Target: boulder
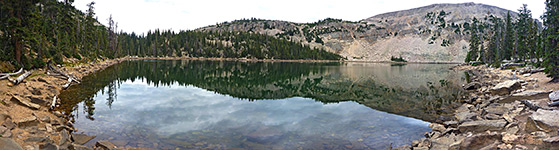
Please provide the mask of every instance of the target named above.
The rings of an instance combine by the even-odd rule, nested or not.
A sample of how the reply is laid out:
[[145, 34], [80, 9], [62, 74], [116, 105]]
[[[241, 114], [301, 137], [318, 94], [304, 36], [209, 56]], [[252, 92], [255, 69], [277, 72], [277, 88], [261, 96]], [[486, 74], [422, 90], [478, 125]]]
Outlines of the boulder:
[[546, 147], [557, 148], [559, 147], [559, 136], [553, 136], [555, 137], [551, 137], [549, 138], [543, 139], [543, 142]]
[[16, 125], [11, 119], [8, 119], [1, 125], [11, 130], [12, 128], [13, 130], [16, 126]]
[[434, 131], [442, 132], [446, 130], [446, 129], [443, 125], [436, 123], [432, 123], [428, 125], [430, 126], [428, 127], [432, 128], [433, 132]]
[[471, 132], [477, 133], [481, 132], [490, 131], [499, 131], [503, 129], [507, 123], [508, 122], [502, 119], [500, 120], [482, 120], [466, 122], [458, 126], [458, 128], [462, 133]]
[[525, 100], [523, 99], [530, 100], [541, 99], [546, 98], [551, 91], [540, 91], [528, 90], [522, 92], [513, 94], [510, 96], [503, 99], [498, 102], [503, 103], [507, 103], [519, 100]]
[[59, 146], [55, 145], [51, 143], [46, 143], [41, 145], [40, 144], [40, 149], [43, 150], [58, 150], [60, 149]]
[[28, 127], [36, 126], [40, 123], [39, 122], [35, 116], [29, 116], [31, 117], [27, 117], [20, 120], [16, 121], [17, 126], [20, 128], [24, 129]]
[[71, 144], [69, 148], [71, 150], [91, 150], [93, 149], [86, 146], [77, 144]]
[[509, 109], [502, 105], [494, 104], [492, 104], [488, 106], [482, 110], [482, 114], [491, 114], [502, 115], [506, 113], [508, 113]]
[[11, 100], [14, 101], [15, 101], [24, 106], [28, 107], [32, 109], [38, 110], [40, 107], [40, 105], [33, 103], [30, 102], [25, 100], [22, 98], [18, 96], [12, 96]]
[[550, 93], [548, 97], [550, 98], [548, 99], [554, 102], [555, 101], [559, 101], [559, 90], [557, 91], [553, 91], [555, 92]]
[[42, 142], [53, 141], [48, 137], [30, 137], [26, 139], [25, 138], [24, 142]]
[[521, 84], [519, 80], [509, 80], [505, 81], [496, 85], [496, 86], [490, 89], [490, 92], [494, 95], [506, 95], [510, 94], [510, 92], [518, 89], [521, 88]]
[[538, 110], [530, 115], [527, 120], [526, 129], [528, 131], [543, 131], [547, 132], [556, 131], [559, 129], [559, 111], [553, 110], [538, 109]]
[[502, 138], [501, 134], [495, 133], [484, 133], [482, 134], [477, 134], [469, 137], [465, 139], [462, 142], [460, 146], [460, 149], [484, 149], [488, 148], [491, 149], [491, 147], [495, 147], [499, 144], [495, 144]]
[[74, 143], [82, 145], [85, 144], [97, 136], [88, 136], [85, 134], [72, 134], [72, 139], [74, 142]]
[[473, 112], [462, 112], [455, 114], [455, 117], [458, 121], [460, 123], [468, 121], [470, 121], [476, 118], [477, 114]]
[[10, 138], [1, 138], [0, 136], [0, 148], [8, 150], [23, 150], [23, 148], [12, 139]]
[[59, 145], [63, 145], [67, 143], [67, 142], [71, 142], [68, 140], [70, 140], [68, 131], [64, 129], [60, 132], [60, 138], [61, 136], [60, 140]]
[[98, 148], [102, 150], [113, 150], [117, 149], [117, 146], [110, 142], [105, 140], [101, 140], [103, 141], [97, 141], [97, 143], [95, 145], [96, 148], [94, 149], [98, 149]]
[[463, 86], [465, 87], [462, 87], [466, 90], [474, 90], [480, 88], [481, 88], [481, 83], [477, 82], [471, 82], [469, 83]]
[[30, 100], [31, 98], [31, 102], [39, 105], [45, 106], [49, 103], [48, 102], [40, 98], [36, 97], [31, 97]]

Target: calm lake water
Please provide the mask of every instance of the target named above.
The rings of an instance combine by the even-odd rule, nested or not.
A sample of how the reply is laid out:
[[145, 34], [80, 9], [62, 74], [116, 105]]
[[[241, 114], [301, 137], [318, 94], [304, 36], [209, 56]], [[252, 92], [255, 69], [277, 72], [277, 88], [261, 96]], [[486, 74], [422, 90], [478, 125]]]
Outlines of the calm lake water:
[[98, 140], [110, 140], [118, 146], [145, 147], [160, 149], [231, 149], [235, 148], [250, 149], [384, 149], [390, 146], [400, 146], [422, 137], [424, 132], [430, 131], [427, 124], [441, 118], [440, 114], [451, 111], [456, 101], [463, 93], [460, 86], [464, 81], [464, 73], [450, 70], [451, 65], [437, 64], [414, 64], [400, 65], [376, 63], [308, 63], [170, 60], [139, 60], [126, 61], [84, 78], [82, 83], [62, 92], [60, 96], [64, 104], [58, 109], [71, 115], [78, 132], [98, 136], [88, 145], [92, 145]]

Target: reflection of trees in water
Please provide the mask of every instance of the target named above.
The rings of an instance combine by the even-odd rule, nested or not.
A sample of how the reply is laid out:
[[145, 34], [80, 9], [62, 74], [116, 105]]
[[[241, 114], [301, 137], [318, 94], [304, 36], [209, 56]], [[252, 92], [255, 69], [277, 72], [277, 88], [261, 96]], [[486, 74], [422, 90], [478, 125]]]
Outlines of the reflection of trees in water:
[[278, 63], [226, 61], [154, 61], [126, 61], [90, 76], [86, 77], [81, 85], [68, 89], [61, 94], [61, 98], [64, 102], [61, 109], [67, 113], [75, 111], [79, 102], [84, 101], [84, 109], [87, 114], [86, 118], [93, 120], [95, 94], [100, 91], [104, 95], [105, 89], [108, 97], [106, 103], [110, 108], [117, 96], [116, 92], [121, 83], [127, 80], [141, 80], [153, 86], [169, 86], [175, 84], [182, 86], [191, 85], [218, 93], [249, 100], [278, 99], [293, 97], [304, 97], [311, 98], [324, 103], [335, 103], [343, 101], [355, 101], [374, 109], [429, 121], [433, 121], [436, 115], [441, 113], [440, 109], [458, 98], [462, 93], [458, 85], [446, 80], [426, 84], [415, 90], [404, 89], [403, 87], [391, 87], [379, 84], [370, 78], [363, 78], [356, 80], [343, 77], [343, 73], [339, 72], [338, 67], [328, 67], [340, 65], [336, 63]]

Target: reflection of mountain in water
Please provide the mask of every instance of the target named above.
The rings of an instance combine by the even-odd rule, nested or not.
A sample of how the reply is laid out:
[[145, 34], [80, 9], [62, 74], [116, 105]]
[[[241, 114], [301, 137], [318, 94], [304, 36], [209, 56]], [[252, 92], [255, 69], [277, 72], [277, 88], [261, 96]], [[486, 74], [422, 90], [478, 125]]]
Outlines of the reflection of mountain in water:
[[66, 112], [71, 112], [76, 109], [78, 103], [84, 100], [84, 106], [88, 113], [88, 118], [93, 119], [94, 109], [92, 105], [96, 102], [92, 99], [99, 90], [108, 93], [107, 106], [117, 99], [116, 89], [121, 82], [128, 80], [142, 80], [153, 86], [164, 86], [173, 84], [190, 85], [239, 98], [251, 100], [280, 99], [292, 97], [304, 97], [311, 98], [324, 103], [334, 103], [344, 101], [355, 101], [374, 109], [429, 121], [434, 121], [437, 115], [462, 94], [458, 85], [460, 80], [459, 74], [448, 70], [449, 65], [422, 65], [390, 66], [390, 64], [362, 64], [316, 63], [240, 62], [216, 61], [195, 61], [184, 60], [180, 61], [127, 61], [85, 78], [82, 85], [70, 88], [62, 93], [61, 97], [65, 102], [61, 108]]

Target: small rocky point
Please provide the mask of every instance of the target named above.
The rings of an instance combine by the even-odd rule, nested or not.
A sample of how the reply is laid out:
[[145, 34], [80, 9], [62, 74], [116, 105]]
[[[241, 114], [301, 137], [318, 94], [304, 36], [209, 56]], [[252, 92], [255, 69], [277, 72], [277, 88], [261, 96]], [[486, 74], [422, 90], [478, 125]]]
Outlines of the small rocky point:
[[425, 137], [414, 141], [410, 144], [395, 148], [399, 149], [428, 150], [426, 149], [445, 150], [476, 149], [510, 149], [521, 150], [544, 149], [559, 150], [559, 108], [551, 103], [559, 101], [559, 83], [549, 83], [550, 79], [543, 73], [523, 73], [524, 68], [509, 70], [504, 70], [480, 66], [473, 66], [461, 65], [453, 69], [466, 71], [471, 77], [469, 83], [464, 85], [464, 89], [470, 93], [470, 97], [464, 97], [461, 106], [454, 110], [454, 118], [433, 123], [428, 126], [433, 130], [424, 134]]
[[[0, 80], [0, 150], [93, 150], [140, 149], [142, 148], [117, 147], [109, 141], [97, 141], [93, 147], [83, 146], [87, 143], [92, 141], [96, 137], [78, 133], [77, 132], [66, 113], [52, 110], [50, 108], [53, 98], [63, 90], [62, 86], [66, 83], [66, 80], [57, 78], [53, 76], [48, 75], [46, 69], [37, 69], [33, 71], [32, 75], [16, 86], [7, 80]], [[112, 60], [102, 60], [89, 63], [79, 63], [75, 62], [77, 65], [71, 67], [67, 66], [62, 66], [62, 70], [78, 78], [81, 78], [91, 73], [99, 71], [129, 58], [121, 58]], [[56, 101], [55, 107], [59, 105], [61, 101]]]

